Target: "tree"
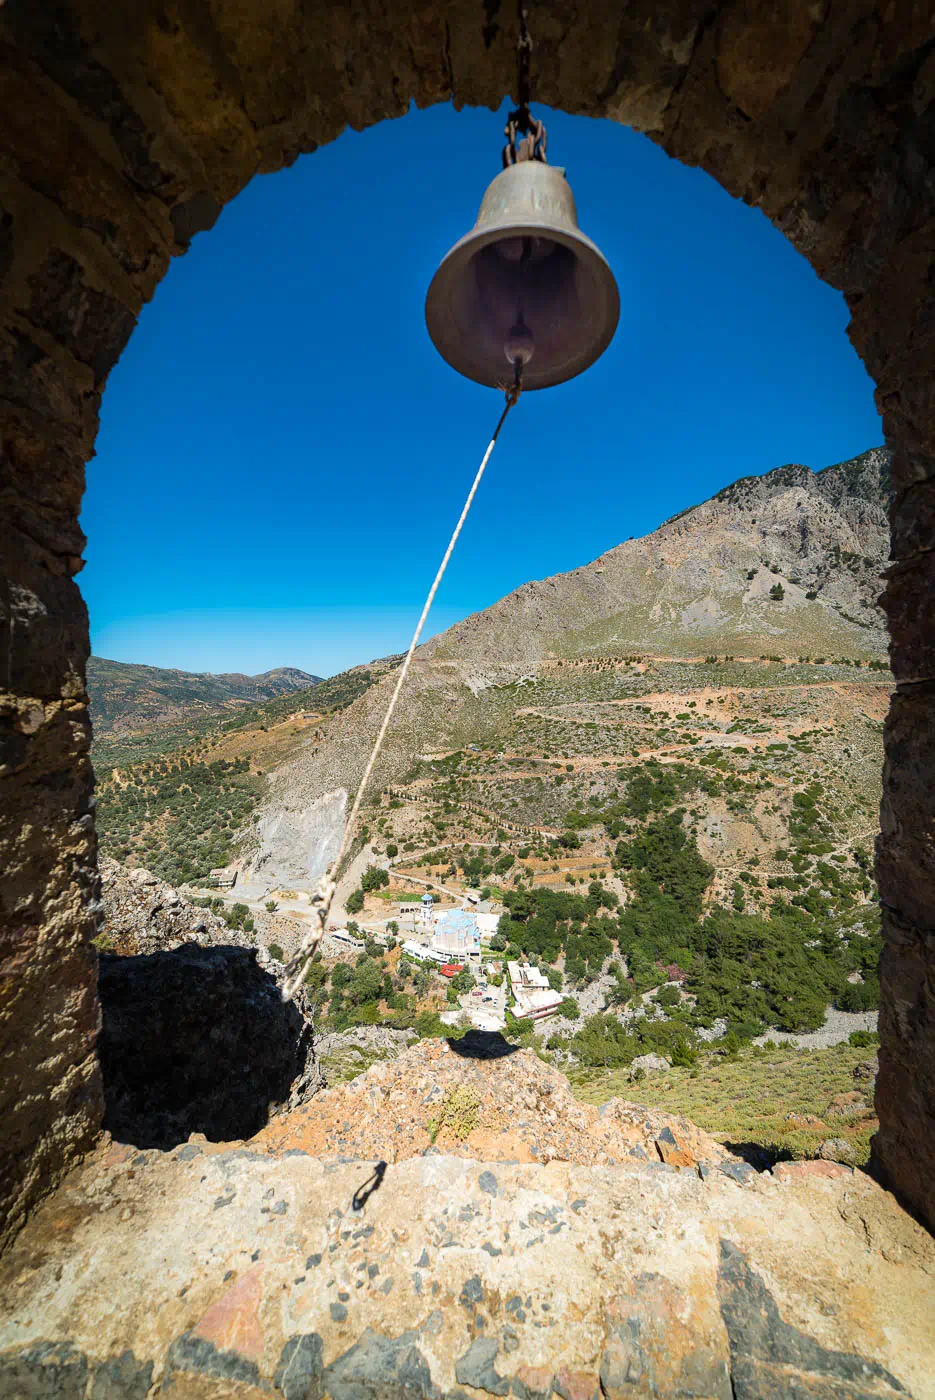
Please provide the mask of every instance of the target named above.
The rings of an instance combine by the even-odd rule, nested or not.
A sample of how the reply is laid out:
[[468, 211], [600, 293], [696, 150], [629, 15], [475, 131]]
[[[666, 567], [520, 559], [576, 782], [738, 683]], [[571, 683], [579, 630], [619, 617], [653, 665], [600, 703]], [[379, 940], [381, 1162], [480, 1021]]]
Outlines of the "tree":
[[345, 903], [346, 911], [351, 914], [355, 914], [361, 912], [364, 907], [365, 898], [363, 888], [358, 888], [349, 895]]
[[397, 857], [399, 848], [396, 843], [391, 842], [386, 845], [386, 855], [391, 859]]
[[369, 893], [389, 885], [389, 873], [384, 869], [369, 864], [361, 879], [361, 890], [365, 893]]
[[785, 595], [785, 591], [781, 583], [777, 582], [770, 588], [769, 593], [770, 598], [775, 601], [782, 601]]
[[278, 903], [273, 898], [265, 902], [265, 908], [267, 912], [272, 914], [278, 910]]

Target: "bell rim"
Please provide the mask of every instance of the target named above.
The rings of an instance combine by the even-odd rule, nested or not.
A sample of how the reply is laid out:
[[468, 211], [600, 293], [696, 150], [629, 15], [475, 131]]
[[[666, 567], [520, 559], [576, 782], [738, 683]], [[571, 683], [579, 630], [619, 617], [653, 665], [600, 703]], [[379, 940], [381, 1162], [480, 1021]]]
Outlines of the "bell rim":
[[463, 377], [487, 387], [498, 388], [509, 378], [509, 367], [505, 359], [503, 375], [497, 379], [470, 373], [452, 361], [434, 331], [430, 311], [434, 289], [443, 285], [453, 273], [484, 247], [508, 237], [536, 236], [547, 233], [550, 239], [574, 251], [580, 251], [583, 246], [597, 261], [613, 297], [612, 314], [607, 316], [601, 335], [589, 346], [588, 357], [557, 377], [550, 377], [545, 383], [535, 384], [536, 373], [528, 366], [523, 377], [523, 391], [530, 392], [556, 386], [575, 378], [593, 365], [604, 353], [614, 338], [620, 320], [620, 294], [616, 279], [607, 259], [596, 244], [578, 228], [573, 231], [558, 228], [545, 220], [526, 219], [522, 222], [485, 229], [474, 226], [450, 248], [435, 271], [426, 293], [425, 304], [425, 323], [433, 346], [445, 362]]

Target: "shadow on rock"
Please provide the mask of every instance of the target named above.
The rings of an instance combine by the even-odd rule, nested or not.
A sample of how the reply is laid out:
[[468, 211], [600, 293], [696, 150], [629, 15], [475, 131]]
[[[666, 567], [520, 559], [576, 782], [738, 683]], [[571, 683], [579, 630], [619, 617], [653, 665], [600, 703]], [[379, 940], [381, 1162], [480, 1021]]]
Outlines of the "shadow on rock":
[[472, 1029], [459, 1039], [452, 1038], [448, 1040], [449, 1047], [458, 1055], [467, 1058], [488, 1060], [501, 1058], [516, 1053], [521, 1047], [511, 1044], [498, 1032], [489, 1032]]
[[214, 1141], [248, 1138], [265, 1126], [273, 1112], [297, 1105], [313, 1094], [321, 1082], [314, 1055], [311, 1020], [303, 1006], [282, 1002], [276, 980], [258, 965], [254, 951], [231, 946], [210, 947], [188, 944], [175, 949], [136, 957], [101, 956], [99, 983], [103, 1025], [98, 1044], [105, 1095], [104, 1126], [116, 1140], [144, 1147], [171, 1148], [197, 1132]]
[[740, 1158], [760, 1173], [768, 1171], [780, 1161], [792, 1160], [794, 1154], [786, 1148], [766, 1145], [750, 1142], [741, 1142], [725, 1141], [723, 1145], [727, 1151]]

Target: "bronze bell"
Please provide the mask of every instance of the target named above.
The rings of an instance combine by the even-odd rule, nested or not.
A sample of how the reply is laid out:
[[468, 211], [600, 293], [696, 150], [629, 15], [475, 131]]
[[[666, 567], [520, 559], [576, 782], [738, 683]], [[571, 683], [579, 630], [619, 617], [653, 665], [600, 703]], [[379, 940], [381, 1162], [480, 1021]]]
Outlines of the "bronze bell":
[[573, 194], [562, 169], [531, 158], [508, 166], [488, 186], [474, 228], [453, 246], [435, 273], [427, 294], [425, 312], [428, 331], [437, 350], [458, 372], [482, 384], [499, 388], [513, 379], [515, 365], [521, 366], [523, 390], [546, 388], [576, 376], [596, 361], [611, 341], [619, 319], [619, 294], [611, 269], [596, 245], [579, 231]]

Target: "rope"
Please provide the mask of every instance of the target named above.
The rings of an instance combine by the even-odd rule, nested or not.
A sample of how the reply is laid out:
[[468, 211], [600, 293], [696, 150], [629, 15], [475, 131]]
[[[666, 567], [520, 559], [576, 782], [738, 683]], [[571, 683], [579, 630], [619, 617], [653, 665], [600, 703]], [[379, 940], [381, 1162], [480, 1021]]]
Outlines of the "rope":
[[[521, 392], [520, 365], [518, 360], [514, 366], [514, 383], [506, 392], [506, 403], [473, 481], [459, 518], [426, 599], [351, 809], [339, 850], [331, 868], [336, 876], [349, 849], [365, 791], [380, 753], [400, 694], [405, 683], [413, 656], [439, 586], [443, 578], [500, 433], [511, 409], [517, 402]], [[303, 938], [296, 952], [286, 965], [286, 975], [281, 994], [284, 1001], [290, 1000], [302, 984], [308, 966], [323, 936], [337, 887], [336, 879], [326, 873], [321, 878], [318, 889], [312, 899], [313, 917], [312, 928]]]

